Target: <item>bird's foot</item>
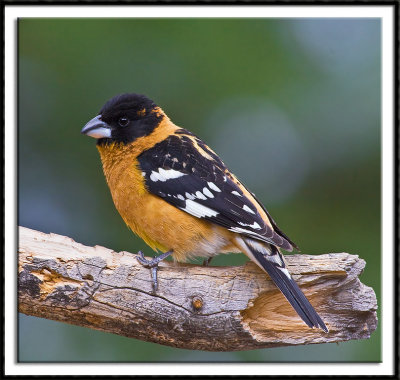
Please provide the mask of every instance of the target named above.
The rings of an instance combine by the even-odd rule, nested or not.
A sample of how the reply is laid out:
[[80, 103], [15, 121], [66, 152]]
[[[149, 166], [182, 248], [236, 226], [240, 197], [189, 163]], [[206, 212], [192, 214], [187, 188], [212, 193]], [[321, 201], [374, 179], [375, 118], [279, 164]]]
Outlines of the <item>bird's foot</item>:
[[213, 258], [212, 256], [208, 258], [203, 261], [203, 266], [209, 266], [210, 263]]
[[158, 287], [157, 272], [159, 268], [158, 269], [158, 264], [163, 260], [172, 254], [174, 252], [171, 250], [156, 256], [150, 260], [147, 260], [144, 256], [143, 252], [141, 251], [138, 252], [138, 256], [136, 257], [139, 263], [143, 265], [144, 267], [152, 269], [151, 270], [151, 272], [153, 288], [154, 292], [157, 291]]

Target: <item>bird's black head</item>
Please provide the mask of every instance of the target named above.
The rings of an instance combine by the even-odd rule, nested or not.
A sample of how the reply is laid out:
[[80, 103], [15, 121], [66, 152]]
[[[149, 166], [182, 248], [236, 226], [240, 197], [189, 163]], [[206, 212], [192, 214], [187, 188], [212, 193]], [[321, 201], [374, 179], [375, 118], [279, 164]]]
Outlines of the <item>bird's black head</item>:
[[164, 115], [163, 113], [152, 100], [143, 95], [131, 93], [127, 94], [118, 95], [109, 100], [101, 109], [98, 115], [87, 123], [84, 127], [81, 132], [87, 135], [98, 139], [98, 144], [108, 144], [114, 142], [118, 142], [127, 144], [141, 137], [149, 135], [163, 119]]

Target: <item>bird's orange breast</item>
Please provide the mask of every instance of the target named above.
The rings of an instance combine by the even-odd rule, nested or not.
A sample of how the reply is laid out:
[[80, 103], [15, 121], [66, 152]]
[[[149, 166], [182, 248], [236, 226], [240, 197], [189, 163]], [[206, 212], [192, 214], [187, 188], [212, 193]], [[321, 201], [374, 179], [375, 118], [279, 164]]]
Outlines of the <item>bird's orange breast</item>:
[[142, 152], [142, 146], [153, 145], [178, 128], [170, 122], [163, 128], [159, 128], [150, 136], [142, 137], [143, 141], [137, 141], [133, 144], [118, 144], [98, 145], [104, 172], [115, 205], [122, 218], [131, 230], [139, 236], [154, 250], [167, 251], [172, 249], [174, 258], [178, 261], [185, 261], [192, 256], [211, 256], [220, 252], [234, 252], [238, 249], [230, 244], [232, 232], [193, 216], [179, 209], [147, 191], [137, 159], [138, 155]]

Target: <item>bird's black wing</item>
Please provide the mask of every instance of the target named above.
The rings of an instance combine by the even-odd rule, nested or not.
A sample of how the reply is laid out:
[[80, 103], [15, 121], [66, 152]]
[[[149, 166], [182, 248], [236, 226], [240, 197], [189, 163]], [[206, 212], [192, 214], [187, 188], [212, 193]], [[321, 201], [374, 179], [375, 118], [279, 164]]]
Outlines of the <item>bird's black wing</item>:
[[241, 184], [228, 170], [221, 160], [205, 143], [189, 132], [181, 128], [177, 132], [144, 152], [137, 158], [148, 190], [178, 208], [196, 217], [205, 219], [226, 228], [231, 231], [273, 244], [286, 250], [292, 250], [292, 245], [288, 238], [273, 228], [274, 223], [266, 223], [263, 217], [270, 221], [268, 214], [262, 216], [255, 206], [258, 202]]

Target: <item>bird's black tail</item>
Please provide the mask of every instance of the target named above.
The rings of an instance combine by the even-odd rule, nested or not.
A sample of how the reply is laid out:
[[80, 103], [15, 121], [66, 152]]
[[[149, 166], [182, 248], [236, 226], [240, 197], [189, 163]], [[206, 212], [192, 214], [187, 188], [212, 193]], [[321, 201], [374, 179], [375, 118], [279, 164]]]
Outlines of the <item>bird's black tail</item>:
[[266, 271], [275, 284], [280, 290], [304, 322], [310, 327], [319, 327], [328, 333], [328, 329], [322, 320], [296, 283], [292, 278], [287, 269], [281, 253], [275, 246], [257, 241], [246, 237], [242, 237], [242, 240], [247, 248], [245, 253], [259, 266]]

